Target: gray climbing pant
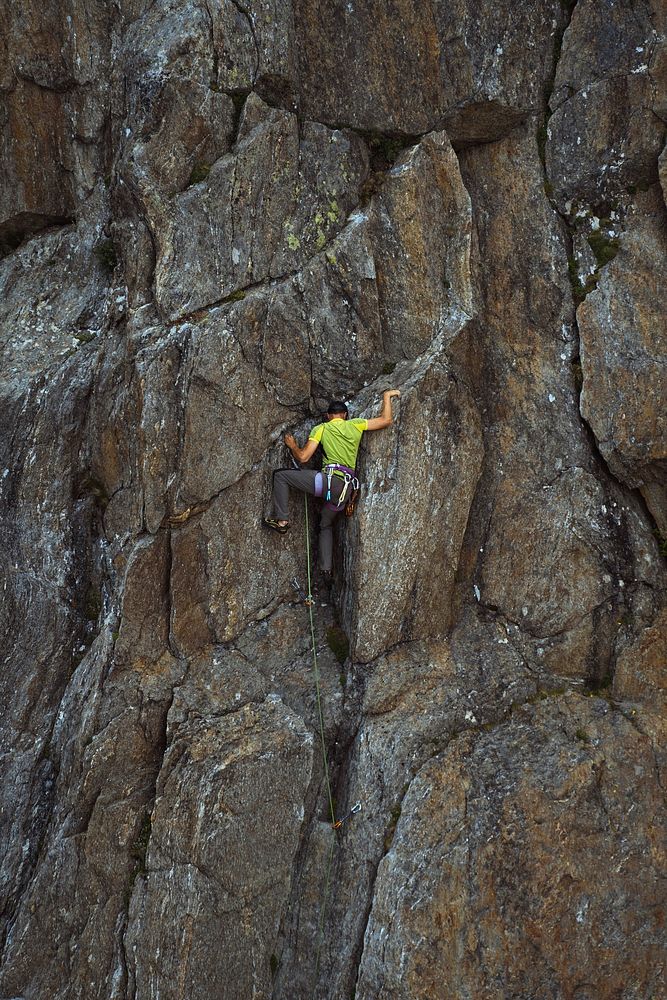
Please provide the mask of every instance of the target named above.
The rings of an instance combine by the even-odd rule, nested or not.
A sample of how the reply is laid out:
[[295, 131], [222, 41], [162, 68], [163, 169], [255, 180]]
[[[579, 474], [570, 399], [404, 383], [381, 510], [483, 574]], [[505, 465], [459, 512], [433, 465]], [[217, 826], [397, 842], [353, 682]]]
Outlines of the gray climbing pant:
[[[275, 518], [279, 520], [289, 520], [288, 510], [289, 488], [291, 487], [314, 496], [316, 471], [312, 470], [285, 469], [277, 471], [274, 475], [273, 486], [273, 505]], [[333, 524], [340, 512], [332, 509], [325, 505], [321, 513], [318, 547], [318, 563], [321, 570], [329, 573], [332, 568]], [[340, 477], [333, 476], [331, 486], [332, 501], [337, 501], [345, 484]]]

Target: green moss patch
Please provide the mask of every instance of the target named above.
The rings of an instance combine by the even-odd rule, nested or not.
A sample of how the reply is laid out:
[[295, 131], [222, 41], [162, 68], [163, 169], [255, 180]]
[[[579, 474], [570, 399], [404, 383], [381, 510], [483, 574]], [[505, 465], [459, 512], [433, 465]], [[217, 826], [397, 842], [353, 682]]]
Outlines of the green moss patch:
[[587, 241], [596, 259], [598, 268], [603, 267], [615, 258], [619, 250], [620, 246], [619, 240], [611, 237], [607, 234], [600, 230], [592, 233], [587, 237]]
[[327, 629], [326, 636], [327, 644], [336, 657], [339, 663], [344, 664], [349, 654], [349, 640], [342, 628], [336, 624]]
[[194, 165], [192, 169], [188, 183], [189, 186], [196, 184], [206, 179], [209, 175], [211, 168], [211, 164], [204, 162], [199, 162]]

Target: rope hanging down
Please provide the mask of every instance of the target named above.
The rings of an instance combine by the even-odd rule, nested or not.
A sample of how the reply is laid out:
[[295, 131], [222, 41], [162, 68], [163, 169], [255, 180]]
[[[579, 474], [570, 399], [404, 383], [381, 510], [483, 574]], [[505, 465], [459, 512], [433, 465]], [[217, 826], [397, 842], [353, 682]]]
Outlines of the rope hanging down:
[[[313, 609], [311, 555], [308, 504], [308, 496], [304, 495], [307, 572], [307, 594], [303, 594], [297, 580], [293, 580], [293, 586], [308, 609], [312, 649], [312, 655], [322, 755], [332, 829], [337, 832], [347, 820], [361, 809], [361, 803], [357, 802], [352, 808], [349, 813], [337, 821], [336, 819], [330, 777], [325, 737], [319, 669], [317, 658], [317, 647]], [[334, 835], [331, 839], [326, 868], [324, 895], [319, 917], [314, 978], [314, 997], [317, 990], [318, 975], [329, 895], [333, 858], [336, 836]]]
[[313, 608], [315, 603], [312, 594], [312, 580], [311, 557], [308, 504], [308, 498], [304, 494], [305, 527], [307, 566], [307, 581], [308, 593], [304, 593], [296, 577], [292, 581], [292, 586], [298, 594], [301, 601], [308, 607], [311, 638], [313, 664], [322, 754], [332, 828], [336, 830], [340, 829], [344, 823], [361, 810], [361, 801], [356, 802], [349, 812], [340, 819], [336, 820], [327, 756], [325, 736], [319, 668], [317, 660], [317, 647], [315, 631]]
[[[308, 497], [304, 495], [306, 545], [307, 567], [307, 595], [305, 603], [308, 608], [311, 636], [313, 664], [322, 753], [332, 827], [336, 831], [336, 822], [326, 748], [318, 663], [313, 611], [313, 603], [311, 581], [311, 562], [309, 520], [308, 511]], [[327, 862], [324, 894], [318, 922], [318, 933], [315, 964], [313, 997], [317, 989], [321, 952], [329, 894], [333, 855], [336, 839], [335, 833], [331, 840], [330, 848]]]
[[307, 569], [307, 597], [305, 602], [308, 608], [312, 646], [313, 664], [322, 753], [332, 826], [336, 829], [336, 822], [326, 748], [319, 671], [317, 657], [316, 639], [314, 621], [311, 576], [311, 560], [308, 503], [307, 495], [304, 496]]

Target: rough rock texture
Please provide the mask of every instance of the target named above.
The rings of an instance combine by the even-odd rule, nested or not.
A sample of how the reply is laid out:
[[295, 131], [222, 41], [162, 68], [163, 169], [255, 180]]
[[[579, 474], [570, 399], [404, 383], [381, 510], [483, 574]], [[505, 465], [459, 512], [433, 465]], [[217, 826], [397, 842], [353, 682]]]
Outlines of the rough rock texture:
[[[66, 0], [11, 9], [0, 46], [0, 518], [2, 697], [0, 728], [0, 997], [4, 1000], [212, 1000], [216, 998], [520, 998], [657, 1000], [664, 992], [665, 728], [667, 641], [667, 471], [665, 302], [667, 58], [665, 6], [651, 0], [520, 0], [516, 4], [297, 0], [122, 0], [114, 5]], [[388, 386], [400, 388], [393, 427], [364, 437], [358, 463], [364, 486], [354, 519], [337, 525], [333, 594], [317, 592], [313, 631], [299, 592], [307, 587], [306, 530], [316, 558], [316, 507], [293, 495], [290, 533], [280, 538], [262, 530], [274, 469], [286, 464], [282, 432], [304, 437], [330, 397], [346, 397], [353, 414], [374, 415]]]
[[[403, 384], [400, 424], [388, 434], [370, 439], [362, 474], [369, 485], [363, 506], [349, 533], [346, 548], [346, 623], [354, 639], [351, 654], [355, 660], [369, 662], [399, 642], [439, 635], [451, 625], [451, 608], [458, 561], [471, 504], [479, 476], [483, 450], [479, 416], [469, 392], [449, 374], [432, 362], [425, 374], [420, 373]], [[422, 524], [429, 560], [422, 560], [414, 544], [413, 524]], [[400, 566], [391, 586], [387, 587], [387, 571]], [[402, 490], [401, 483], [410, 483], [410, 491]], [[440, 471], [433, 477], [433, 467]]]
[[[410, 998], [443, 995], [482, 997], [560, 995], [593, 998], [655, 996], [662, 990], [660, 971], [663, 948], [661, 872], [665, 861], [665, 840], [653, 825], [654, 812], [662, 806], [659, 786], [655, 783], [650, 740], [604, 701], [571, 695], [534, 706], [523, 706], [494, 731], [463, 735], [421, 768], [410, 786], [389, 852], [379, 866], [373, 905], [366, 933], [356, 996]], [[629, 983], [624, 977], [627, 943], [631, 942], [640, 973]]]
[[614, 474], [629, 485], [640, 488], [663, 535], [667, 532], [666, 488], [667, 484], [667, 417], [662, 402], [667, 398], [667, 329], [664, 322], [665, 260], [667, 249], [667, 212], [657, 185], [638, 197], [636, 209], [628, 216], [626, 231], [618, 254], [605, 270], [597, 287], [586, 299], [579, 312], [583, 382], [581, 410], [599, 442], [601, 452]]
[[211, 706], [173, 704], [172, 711], [177, 729], [173, 735], [158, 784], [145, 872], [132, 900], [128, 941], [132, 956], [129, 967], [129, 988], [139, 995], [149, 995], [156, 977], [171, 984], [160, 989], [163, 995], [199, 997], [269, 995], [273, 976], [266, 944], [275, 938], [290, 886], [291, 867], [303, 817], [302, 801], [311, 778], [314, 740], [301, 719], [285, 708], [277, 695], [271, 695], [264, 701], [211, 721]]
[[667, 67], [666, 15], [664, 5], [657, 0], [629, 0], [622, 2], [605, 2], [601, 0], [581, 0], [574, 5], [570, 23], [564, 35], [550, 100], [551, 115], [548, 126], [547, 160], [557, 200], [579, 200], [595, 205], [618, 194], [630, 185], [651, 179], [656, 175], [656, 158], [663, 146], [665, 134]]
[[5, 13], [4, 37], [0, 55], [0, 92], [2, 96], [2, 116], [0, 120], [0, 156], [3, 167], [3, 183], [0, 198], [0, 247], [4, 252], [18, 245], [24, 237], [71, 220], [104, 171], [108, 149], [103, 137], [109, 121], [109, 101], [106, 86], [111, 60], [109, 45], [110, 20], [106, 4], [95, 0], [90, 4], [13, 5]]

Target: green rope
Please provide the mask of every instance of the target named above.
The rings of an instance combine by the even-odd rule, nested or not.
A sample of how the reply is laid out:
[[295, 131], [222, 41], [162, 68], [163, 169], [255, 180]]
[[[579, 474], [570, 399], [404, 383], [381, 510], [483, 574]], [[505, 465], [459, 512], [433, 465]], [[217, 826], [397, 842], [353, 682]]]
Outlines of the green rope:
[[319, 671], [317, 659], [316, 641], [313, 612], [313, 603], [311, 589], [311, 562], [309, 524], [307, 495], [304, 496], [305, 506], [305, 521], [308, 592], [307, 597], [311, 635], [314, 673], [322, 752], [332, 827], [335, 823], [335, 813], [329, 773], [325, 739]]
[[313, 611], [313, 603], [311, 587], [311, 557], [308, 506], [308, 496], [304, 495], [307, 572], [308, 591], [307, 596], [312, 646], [313, 663], [323, 762], [328, 795], [332, 832], [333, 833], [328, 857], [323, 900], [319, 917], [313, 992], [312, 997], [316, 996], [321, 953], [329, 895], [334, 848], [336, 843], [335, 826], [335, 813], [329, 771], [326, 747], [319, 671], [317, 659], [317, 649]]

